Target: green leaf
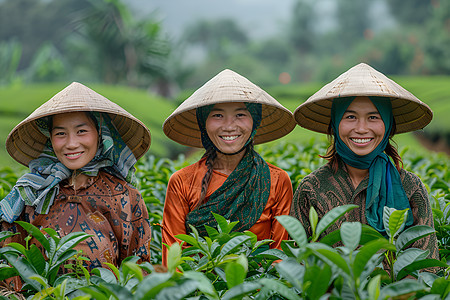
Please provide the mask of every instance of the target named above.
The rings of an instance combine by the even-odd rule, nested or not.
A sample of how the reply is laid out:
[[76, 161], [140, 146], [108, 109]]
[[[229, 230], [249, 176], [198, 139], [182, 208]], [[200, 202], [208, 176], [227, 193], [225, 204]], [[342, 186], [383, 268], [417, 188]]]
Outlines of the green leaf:
[[399, 251], [404, 249], [416, 241], [422, 238], [431, 234], [435, 233], [435, 231], [432, 227], [425, 225], [417, 225], [408, 228], [399, 235], [395, 243], [398, 252]]
[[57, 244], [56, 253], [51, 257], [51, 261], [59, 260], [61, 256], [65, 254], [65, 252], [71, 249], [72, 249], [82, 241], [92, 236], [83, 232], [72, 232], [62, 238], [61, 239], [59, 243]]
[[27, 252], [26, 257], [28, 260], [33, 266], [37, 272], [38, 274], [42, 274], [44, 271], [47, 263], [41, 251], [36, 245], [33, 244], [29, 247], [31, 248], [25, 252]]
[[420, 260], [426, 259], [430, 251], [429, 250], [425, 250], [414, 248], [409, 248], [404, 251], [398, 255], [393, 268], [395, 276], [396, 274], [396, 279], [398, 280], [403, 279], [398, 277], [398, 274], [402, 269], [410, 264], [415, 261]]
[[270, 249], [265, 251], [264, 251], [254, 256], [256, 257], [260, 257], [271, 260], [282, 260], [287, 258], [288, 256], [282, 251], [278, 249]]
[[189, 235], [183, 234], [179, 234], [174, 236], [179, 239], [185, 242], [190, 245], [200, 248], [199, 246], [199, 242], [193, 237]]
[[408, 265], [401, 270], [398, 274], [398, 278], [402, 278], [409, 274], [413, 273], [414, 271], [421, 270], [426, 268], [439, 267], [444, 267], [444, 268], [448, 267], [447, 263], [445, 263], [435, 259], [424, 259], [422, 260], [416, 261]]
[[302, 290], [302, 286], [305, 270], [305, 266], [297, 262], [296, 259], [290, 257], [286, 259], [275, 265], [276, 269], [282, 277], [300, 291]]
[[248, 281], [243, 283], [232, 288], [225, 292], [221, 299], [224, 300], [245, 299], [244, 295], [245, 296], [250, 295], [261, 289], [262, 287], [261, 283], [254, 281]]
[[385, 229], [389, 237], [393, 239], [405, 226], [407, 211], [410, 209], [398, 210], [385, 206], [383, 210], [383, 221]]
[[144, 276], [143, 275], [141, 268], [135, 263], [127, 261], [122, 263], [122, 269], [125, 275], [126, 274], [131, 274], [140, 281], [142, 281]]
[[261, 285], [265, 288], [276, 292], [282, 296], [287, 298], [288, 299], [301, 299], [294, 291], [279, 281], [271, 279], [266, 278], [262, 278], [260, 281]]
[[394, 246], [385, 239], [381, 239], [377, 240], [374, 240], [361, 247], [355, 257], [353, 264], [353, 273], [355, 278], [358, 278], [364, 270], [365, 267], [368, 262], [380, 249], [384, 248], [389, 250], [394, 249], [395, 252]]
[[376, 275], [376, 276], [372, 278], [369, 282], [367, 286], [367, 291], [369, 296], [369, 300], [375, 300], [379, 299], [381, 283], [381, 275]]
[[218, 225], [218, 227], [217, 228], [219, 233], [229, 233], [228, 228], [228, 221], [222, 216], [213, 212], [211, 212], [216, 220]]
[[441, 296], [441, 299], [444, 299], [447, 295], [449, 290], [450, 284], [450, 282], [444, 278], [443, 277], [439, 277], [441, 278], [438, 278], [434, 281], [430, 291], [430, 294], [437, 294]]
[[176, 242], [171, 245], [168, 251], [167, 265], [169, 272], [174, 272], [181, 262], [181, 249], [180, 245]]
[[395, 297], [412, 293], [425, 290], [425, 286], [421, 283], [415, 280], [409, 279], [405, 279], [391, 284], [390, 284], [382, 288], [380, 294], [380, 299], [391, 299]]
[[347, 212], [359, 206], [353, 204], [349, 204], [347, 205], [340, 206], [334, 208], [325, 214], [318, 223], [316, 231], [316, 238], [318, 238], [327, 228], [333, 224], [341, 217]]
[[220, 255], [222, 257], [223, 257], [231, 253], [236, 249], [242, 245], [242, 244], [251, 239], [249, 236], [244, 235], [240, 235], [233, 238], [226, 243], [221, 250]]
[[322, 267], [317, 269], [316, 278], [316, 280], [310, 280], [311, 284], [308, 288], [307, 291], [308, 298], [313, 299], [318, 299], [322, 297], [327, 291], [330, 287], [330, 282], [332, 274], [332, 271], [330, 265], [326, 264], [325, 263]]
[[290, 237], [296, 242], [299, 247], [304, 247], [308, 242], [307, 236], [304, 228], [301, 222], [297, 219], [291, 216], [286, 215], [282, 215], [280, 216], [276, 216], [277, 221], [284, 227], [289, 234]]
[[18, 275], [18, 271], [15, 268], [7, 266], [8, 265], [0, 265], [0, 281], [2, 281], [4, 280], [15, 276]]
[[[194, 292], [198, 287], [198, 282], [194, 280], [189, 280], [189, 279], [184, 281], [180, 284], [178, 284], [175, 286], [166, 287], [159, 292], [157, 296], [157, 299], [184, 299], [190, 294]], [[144, 298], [147, 299], [152, 299], [150, 298]], [[118, 298], [121, 299], [123, 298]]]
[[91, 271], [92, 273], [93, 274], [98, 276], [103, 280], [108, 283], [117, 283], [117, 279], [113, 272], [111, 270], [104, 268], [96, 268]]
[[21, 221], [14, 221], [22, 227], [40, 243], [44, 248], [46, 250], [50, 253], [50, 247], [49, 242], [47, 238], [38, 228], [31, 224], [27, 222]]
[[4, 256], [7, 260], [11, 266], [12, 266], [16, 269], [20, 276], [23, 280], [37, 291], [40, 291], [42, 288], [41, 284], [34, 280], [28, 279], [32, 276], [39, 276], [39, 275], [30, 263], [22, 257], [17, 257], [17, 255], [10, 254], [5, 252]]
[[209, 279], [202, 273], [201, 272], [191, 271], [187, 271], [183, 273], [185, 277], [194, 280], [198, 282], [198, 288], [199, 290], [210, 298], [215, 299], [219, 299], [217, 293]]
[[17, 234], [19, 233], [15, 233], [8, 231], [0, 231], [0, 241], [4, 240]]
[[350, 270], [347, 263], [343, 257], [339, 254], [338, 254], [336, 250], [326, 245], [317, 243], [310, 243], [307, 247], [312, 250], [314, 254], [328, 264], [333, 264], [335, 265], [345, 273], [349, 275], [350, 275]]
[[341, 226], [340, 232], [343, 244], [350, 250], [352, 251], [356, 249], [356, 248], [359, 244], [361, 236], [362, 228], [361, 223], [357, 222], [344, 222]]
[[243, 283], [246, 276], [246, 272], [244, 267], [243, 266], [239, 264], [234, 262], [230, 262], [229, 264], [228, 262], [225, 268], [225, 273], [227, 285], [229, 289], [242, 283]]
[[316, 234], [316, 228], [318, 221], [318, 215], [316, 211], [313, 206], [311, 206], [309, 212], [309, 220], [313, 237], [313, 238], [313, 240], [316, 240], [315, 236], [316, 237], [320, 235]]

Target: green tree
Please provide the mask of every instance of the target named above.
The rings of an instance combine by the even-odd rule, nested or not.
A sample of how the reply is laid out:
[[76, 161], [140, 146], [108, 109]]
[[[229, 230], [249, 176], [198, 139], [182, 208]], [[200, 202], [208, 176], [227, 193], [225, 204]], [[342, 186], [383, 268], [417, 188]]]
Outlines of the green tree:
[[424, 25], [431, 16], [432, 14], [432, 2], [438, 2], [440, 1], [424, 0], [411, 0], [407, 1], [399, 0], [385, 0], [389, 8], [392, 15], [400, 24], [405, 25]]
[[289, 32], [289, 39], [296, 50], [300, 53], [304, 53], [311, 52], [314, 47], [314, 42], [316, 37], [315, 33], [314, 28], [316, 21], [314, 14], [314, 7], [315, 1], [307, 0], [297, 0], [294, 4], [292, 12], [291, 20], [288, 32]]
[[200, 45], [206, 52], [209, 57], [224, 59], [232, 55], [238, 49], [247, 46], [249, 40], [245, 32], [238, 26], [236, 22], [231, 19], [220, 19], [218, 20], [201, 20], [188, 27], [185, 32], [185, 38], [186, 42], [192, 45]]

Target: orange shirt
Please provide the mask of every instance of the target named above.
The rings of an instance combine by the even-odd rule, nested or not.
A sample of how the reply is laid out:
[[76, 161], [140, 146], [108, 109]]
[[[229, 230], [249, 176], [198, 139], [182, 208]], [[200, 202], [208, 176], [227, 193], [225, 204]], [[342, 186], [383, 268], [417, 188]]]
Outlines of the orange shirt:
[[[196, 205], [200, 198], [201, 184], [203, 178], [207, 170], [205, 163], [205, 157], [197, 162], [174, 173], [171, 177], [168, 184], [164, 208], [162, 226], [162, 242], [170, 245], [176, 242], [181, 242], [174, 236], [180, 234], [186, 234], [185, 220], [187, 215]], [[268, 163], [270, 171], [271, 185], [269, 198], [266, 206], [260, 218], [249, 230], [258, 236], [258, 240], [271, 239], [276, 241], [270, 245], [270, 248], [280, 248], [281, 241], [288, 239], [288, 233], [281, 224], [276, 221], [275, 216], [282, 215], [289, 215], [293, 194], [292, 185], [288, 174], [283, 170]], [[214, 170], [212, 176], [206, 195], [206, 199], [224, 183], [228, 176]], [[162, 260], [164, 266], [167, 266], [167, 248], [163, 246], [163, 253]]]

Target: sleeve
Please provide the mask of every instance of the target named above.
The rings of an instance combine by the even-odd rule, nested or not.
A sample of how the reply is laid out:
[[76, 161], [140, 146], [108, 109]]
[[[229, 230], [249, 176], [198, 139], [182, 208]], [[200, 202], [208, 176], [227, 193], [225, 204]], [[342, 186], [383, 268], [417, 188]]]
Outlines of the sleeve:
[[276, 206], [274, 207], [272, 224], [271, 229], [271, 237], [275, 242], [270, 245], [270, 248], [274, 248], [281, 249], [281, 241], [286, 240], [289, 238], [288, 234], [285, 228], [276, 220], [275, 216], [285, 215], [289, 215], [290, 208], [292, 203], [293, 191], [292, 184], [288, 175], [285, 171], [281, 171], [278, 180], [275, 190], [277, 197]]
[[125, 222], [123, 225], [123, 229], [124, 233], [128, 232], [128, 244], [123, 242], [120, 253], [120, 261], [129, 256], [134, 255], [139, 256], [144, 261], [150, 261], [151, 226], [149, 220], [148, 211], [142, 196], [137, 189], [131, 186], [127, 186], [128, 192], [128, 201], [131, 205], [131, 219], [127, 227], [129, 228], [125, 228]]
[[186, 198], [185, 187], [182, 179], [176, 171], [171, 177], [168, 183], [164, 207], [162, 225], [162, 264], [167, 267], [167, 262], [168, 248], [163, 244], [171, 245], [176, 242], [181, 243], [181, 241], [175, 238], [176, 235], [181, 234], [186, 234], [185, 221], [186, 217], [190, 210], [188, 201]]
[[[426, 188], [421, 180], [416, 175], [411, 173], [412, 177], [413, 185], [417, 187], [409, 198], [411, 209], [414, 219], [413, 225], [426, 225], [432, 227], [434, 230], [434, 223], [432, 211], [430, 202]], [[432, 234], [413, 243], [411, 246], [412, 247], [430, 251], [429, 258], [439, 259], [439, 254], [436, 234]]]
[[298, 219], [302, 224], [305, 230], [308, 237], [312, 235], [311, 227], [309, 221], [309, 211], [312, 205], [311, 197], [313, 197], [312, 193], [308, 192], [311, 190], [309, 182], [306, 176], [300, 183], [294, 194], [292, 204], [290, 210], [290, 215]]

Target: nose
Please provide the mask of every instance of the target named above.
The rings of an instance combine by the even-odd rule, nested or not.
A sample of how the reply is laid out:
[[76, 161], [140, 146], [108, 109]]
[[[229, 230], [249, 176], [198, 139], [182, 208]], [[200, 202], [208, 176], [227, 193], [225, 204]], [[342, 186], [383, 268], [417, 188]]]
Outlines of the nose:
[[368, 131], [368, 126], [367, 121], [363, 119], [359, 119], [356, 125], [355, 131], [358, 133], [367, 133]]
[[235, 118], [231, 117], [227, 117], [224, 122], [223, 125], [223, 130], [226, 131], [234, 131], [236, 129], [236, 125]]
[[66, 146], [69, 149], [73, 149], [78, 147], [79, 143], [78, 139], [76, 135], [68, 134]]

